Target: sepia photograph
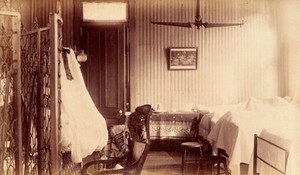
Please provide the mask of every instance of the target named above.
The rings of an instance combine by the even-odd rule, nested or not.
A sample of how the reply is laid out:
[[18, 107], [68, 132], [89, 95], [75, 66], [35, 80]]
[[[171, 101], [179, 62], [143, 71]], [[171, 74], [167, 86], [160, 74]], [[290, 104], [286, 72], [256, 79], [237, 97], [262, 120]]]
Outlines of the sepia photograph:
[[210, 175], [215, 174], [238, 175], [298, 175], [300, 171], [300, 54], [300, 0], [0, 0], [0, 175], [81, 175], [112, 174], [135, 175]]

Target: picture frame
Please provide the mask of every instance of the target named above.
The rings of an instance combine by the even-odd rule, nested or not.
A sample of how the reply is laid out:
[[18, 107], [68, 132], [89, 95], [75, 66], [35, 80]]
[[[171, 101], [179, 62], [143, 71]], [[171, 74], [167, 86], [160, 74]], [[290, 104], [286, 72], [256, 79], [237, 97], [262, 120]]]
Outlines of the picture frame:
[[169, 63], [168, 61], [169, 66], [169, 70], [196, 70], [197, 68], [197, 48], [195, 47], [180, 47], [175, 48], [175, 47], [169, 49]]

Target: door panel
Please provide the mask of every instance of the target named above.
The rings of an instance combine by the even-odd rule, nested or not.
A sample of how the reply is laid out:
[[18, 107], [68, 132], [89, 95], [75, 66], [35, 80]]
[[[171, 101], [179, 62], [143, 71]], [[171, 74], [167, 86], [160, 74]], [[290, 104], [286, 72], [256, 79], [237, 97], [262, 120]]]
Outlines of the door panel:
[[87, 88], [96, 106], [103, 116], [109, 121], [108, 125], [110, 125], [115, 119], [119, 119], [120, 115], [119, 112], [120, 110], [124, 111], [123, 107], [124, 105], [124, 82], [125, 84], [124, 75], [124, 66], [125, 60], [124, 55], [124, 27], [120, 26], [109, 27], [89, 26], [85, 26], [83, 29], [83, 38], [82, 43], [86, 52], [88, 56], [88, 60], [82, 67], [84, 76], [86, 83]]
[[119, 31], [115, 30], [104, 31], [104, 41], [105, 39], [104, 51], [105, 55], [103, 55], [103, 59], [100, 65], [104, 66], [100, 69], [105, 71], [100, 74], [105, 76], [104, 77], [104, 82], [105, 80], [104, 88], [105, 92], [102, 92], [104, 97], [101, 102], [103, 104], [100, 106], [113, 107], [118, 106], [118, 93], [115, 93], [119, 91], [118, 88], [118, 78], [119, 71], [117, 61], [118, 63], [118, 43], [114, 41], [119, 39], [118, 38], [118, 32]]

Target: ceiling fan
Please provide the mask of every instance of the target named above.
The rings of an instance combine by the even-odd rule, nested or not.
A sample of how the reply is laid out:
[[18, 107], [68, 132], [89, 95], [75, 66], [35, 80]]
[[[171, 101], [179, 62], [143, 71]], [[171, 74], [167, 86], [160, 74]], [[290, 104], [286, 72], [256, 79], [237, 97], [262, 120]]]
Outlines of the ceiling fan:
[[244, 24], [244, 22], [238, 23], [213, 23], [203, 22], [201, 17], [200, 14], [199, 4], [199, 0], [197, 0], [197, 4], [196, 11], [195, 21], [193, 23], [191, 22], [185, 22], [187, 23], [181, 22], [157, 22], [151, 21], [152, 24], [164, 25], [171, 26], [184, 27], [188, 28], [192, 28], [192, 24], [193, 24], [198, 28], [196, 29], [200, 29], [201, 26], [204, 26], [206, 28], [218, 27], [235, 26], [240, 26]]

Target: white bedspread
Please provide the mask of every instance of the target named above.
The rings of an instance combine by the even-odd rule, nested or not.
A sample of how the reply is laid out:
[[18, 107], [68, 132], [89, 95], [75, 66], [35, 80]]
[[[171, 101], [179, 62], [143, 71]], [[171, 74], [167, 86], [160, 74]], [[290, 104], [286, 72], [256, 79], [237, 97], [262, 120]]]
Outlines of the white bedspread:
[[274, 128], [280, 129], [291, 128], [297, 128], [299, 125], [299, 114], [298, 110], [293, 107], [290, 103], [281, 98], [275, 98], [273, 99], [262, 100], [252, 99], [246, 103], [247, 105], [242, 108], [237, 109], [226, 113], [220, 118], [212, 129], [208, 136], [208, 139], [211, 143], [214, 149], [221, 148], [225, 150], [229, 156], [229, 167], [232, 171], [232, 175], [240, 174], [240, 163], [250, 163], [251, 155], [253, 151], [253, 138], [254, 134], [259, 134], [263, 129]]
[[62, 102], [61, 107], [61, 121], [62, 125], [61, 132], [61, 139], [62, 151], [71, 151], [71, 155], [72, 161], [77, 163], [82, 161], [83, 158], [89, 155], [94, 151], [98, 149], [102, 149], [107, 143], [108, 139], [108, 134], [106, 122], [103, 116], [99, 112], [93, 102], [86, 88], [79, 65], [76, 59], [74, 52], [71, 50], [70, 54], [68, 54], [68, 58], [69, 66], [74, 80], [67, 80], [64, 65], [61, 59], [61, 98]]
[[246, 110], [255, 110], [260, 107], [261, 107], [262, 103], [261, 101], [256, 99], [257, 98], [250, 98], [244, 102], [230, 105], [219, 105], [207, 107], [208, 106], [199, 105], [197, 110], [200, 111], [204, 110], [208, 112], [207, 113], [203, 115], [203, 116], [199, 124], [199, 135], [206, 139], [211, 130], [217, 122], [226, 112], [230, 111], [234, 111], [239, 110], [237, 111]]
[[[207, 137], [211, 130], [219, 119], [228, 111], [232, 109], [234, 109], [239, 105], [216, 105], [218, 106], [206, 107], [205, 106], [205, 110], [208, 111], [202, 117], [199, 124], [198, 132], [199, 136], [201, 136], [205, 139], [207, 139]], [[201, 111], [202, 110], [201, 106], [200, 109], [197, 110]]]

